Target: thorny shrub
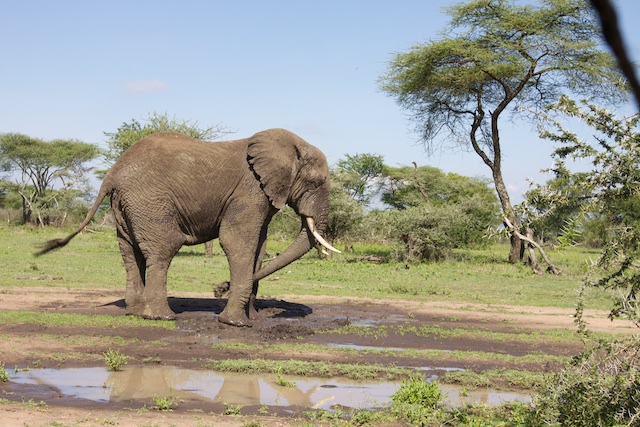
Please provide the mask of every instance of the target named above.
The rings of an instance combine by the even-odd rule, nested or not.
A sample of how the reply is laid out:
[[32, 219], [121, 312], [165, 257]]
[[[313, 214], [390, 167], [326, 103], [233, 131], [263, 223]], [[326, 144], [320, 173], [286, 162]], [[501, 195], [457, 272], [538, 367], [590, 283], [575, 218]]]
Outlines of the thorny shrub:
[[640, 426], [640, 336], [613, 342], [601, 342], [592, 348], [575, 357], [571, 364], [561, 372], [551, 377], [548, 385], [533, 403], [531, 407], [529, 426], [560, 426], [564, 427], [593, 426]]

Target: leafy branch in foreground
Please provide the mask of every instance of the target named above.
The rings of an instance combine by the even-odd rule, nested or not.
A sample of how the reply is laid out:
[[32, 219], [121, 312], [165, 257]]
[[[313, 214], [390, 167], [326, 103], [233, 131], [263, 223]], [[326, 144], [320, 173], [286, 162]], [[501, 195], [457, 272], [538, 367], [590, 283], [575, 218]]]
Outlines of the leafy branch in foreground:
[[[615, 303], [609, 317], [629, 319], [640, 327], [640, 301], [638, 297], [640, 290], [640, 134], [638, 130], [640, 115], [620, 118], [611, 112], [584, 101], [580, 106], [574, 101], [562, 96], [560, 101], [549, 108], [587, 124], [593, 132], [593, 141], [580, 138], [576, 133], [566, 130], [558, 121], [549, 119], [556, 130], [543, 129], [540, 135], [561, 145], [554, 153], [557, 169], [569, 174], [565, 162], [567, 158], [590, 163], [592, 172], [573, 174], [572, 185], [580, 187], [582, 196], [577, 202], [584, 220], [598, 219], [603, 225], [603, 237], [604, 249], [596, 266], [604, 271], [604, 275], [589, 284], [613, 291]], [[565, 196], [578, 193], [570, 189], [565, 192], [547, 193], [551, 202], [561, 206], [568, 203], [576, 203], [576, 199]], [[582, 221], [575, 221], [573, 225], [578, 226]]]

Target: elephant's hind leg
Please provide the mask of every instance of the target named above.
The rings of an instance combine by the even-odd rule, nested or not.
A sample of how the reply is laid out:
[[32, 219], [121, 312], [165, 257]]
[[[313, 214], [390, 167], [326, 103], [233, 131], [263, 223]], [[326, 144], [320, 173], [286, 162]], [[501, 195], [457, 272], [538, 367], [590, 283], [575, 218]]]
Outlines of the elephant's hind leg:
[[118, 230], [117, 236], [120, 249], [126, 272], [126, 282], [125, 303], [129, 314], [140, 315], [144, 304], [143, 295], [145, 284], [146, 266], [146, 262], [140, 250], [133, 245], [128, 237], [124, 235]]
[[175, 313], [169, 308], [167, 297], [167, 274], [171, 257], [167, 260], [162, 257], [149, 257], [146, 264], [147, 274], [146, 282], [143, 295], [143, 306], [141, 316], [148, 319], [161, 320], [171, 320], [175, 319]]

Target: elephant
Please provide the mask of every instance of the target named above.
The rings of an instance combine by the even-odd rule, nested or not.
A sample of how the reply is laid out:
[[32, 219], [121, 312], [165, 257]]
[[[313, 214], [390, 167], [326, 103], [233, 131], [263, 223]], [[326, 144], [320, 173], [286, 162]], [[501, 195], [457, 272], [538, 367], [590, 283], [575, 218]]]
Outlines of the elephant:
[[[138, 141], [125, 151], [106, 174], [95, 202], [79, 227], [65, 238], [47, 241], [36, 256], [64, 246], [88, 225], [105, 197], [109, 195], [116, 226], [117, 238], [126, 272], [125, 302], [127, 313], [151, 319], [176, 319], [167, 302], [167, 271], [174, 256], [183, 245], [196, 245], [217, 238], [229, 262], [230, 288], [227, 304], [218, 317], [219, 322], [236, 326], [251, 326], [256, 314], [254, 306], [259, 280], [300, 258], [313, 247], [322, 245], [329, 250], [337, 252], [322, 236], [328, 224], [330, 183], [327, 159], [321, 151], [292, 132], [282, 129], [268, 129], [245, 139], [223, 142], [204, 142], [178, 133], [162, 132], [153, 134]], [[266, 245], [267, 229], [271, 219], [287, 203], [301, 218], [301, 232], [284, 251], [262, 267]]]

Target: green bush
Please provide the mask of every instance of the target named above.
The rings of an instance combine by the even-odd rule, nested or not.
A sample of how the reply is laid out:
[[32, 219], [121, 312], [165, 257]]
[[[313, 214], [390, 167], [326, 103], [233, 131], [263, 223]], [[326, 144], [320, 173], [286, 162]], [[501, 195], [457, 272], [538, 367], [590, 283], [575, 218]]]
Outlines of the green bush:
[[443, 398], [438, 381], [427, 382], [422, 376], [413, 376], [403, 380], [398, 390], [392, 395], [391, 400], [394, 405], [404, 404], [419, 405], [423, 407], [435, 409]]
[[9, 382], [10, 378], [9, 374], [8, 373], [5, 368], [4, 363], [0, 363], [0, 382]]
[[268, 235], [270, 239], [277, 241], [285, 242], [292, 241], [299, 234], [301, 227], [301, 221], [299, 217], [292, 208], [287, 206], [276, 214], [269, 225]]
[[602, 343], [578, 356], [574, 360], [566, 369], [550, 378], [549, 384], [531, 406], [530, 426], [544, 426], [553, 425], [565, 427], [592, 426], [640, 426], [640, 338], [635, 337], [612, 343]]
[[400, 245], [396, 253], [396, 257], [406, 262], [419, 262], [423, 260], [435, 261], [445, 259], [453, 248], [463, 245], [466, 239], [464, 237], [468, 227], [470, 218], [465, 214], [459, 206], [450, 206], [440, 207], [425, 204], [415, 207], [411, 207], [403, 210], [390, 213], [389, 218], [389, 225], [392, 235], [396, 237]]
[[398, 417], [405, 420], [413, 426], [425, 426], [430, 425], [430, 420], [437, 415], [437, 408], [443, 397], [437, 381], [427, 382], [422, 376], [414, 376], [403, 380], [398, 390], [391, 397], [392, 405], [392, 412]]

